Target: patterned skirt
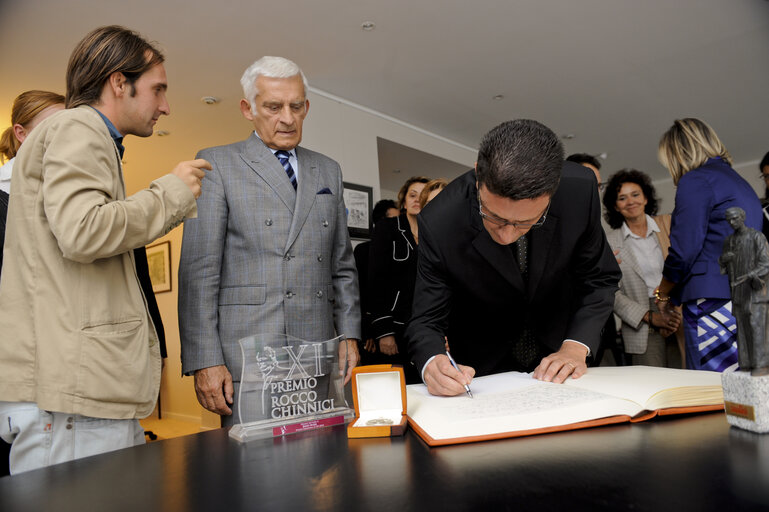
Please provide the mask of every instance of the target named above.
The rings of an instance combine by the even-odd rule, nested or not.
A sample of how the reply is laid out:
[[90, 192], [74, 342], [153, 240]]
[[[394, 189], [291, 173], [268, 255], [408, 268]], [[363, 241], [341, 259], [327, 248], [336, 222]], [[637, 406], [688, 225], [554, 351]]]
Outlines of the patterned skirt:
[[737, 329], [736, 321], [732, 313], [732, 305], [731, 300], [721, 299], [696, 299], [683, 304], [683, 321], [686, 344], [686, 350], [687, 368], [691, 369], [716, 371], [720, 372], [737, 370], [738, 364], [737, 341], [736, 335]]

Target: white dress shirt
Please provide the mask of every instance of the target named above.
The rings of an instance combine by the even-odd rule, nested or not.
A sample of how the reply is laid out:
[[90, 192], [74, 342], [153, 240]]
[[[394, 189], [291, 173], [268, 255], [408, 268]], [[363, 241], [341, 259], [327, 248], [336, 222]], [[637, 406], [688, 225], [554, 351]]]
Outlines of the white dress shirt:
[[624, 222], [622, 226], [622, 234], [626, 244], [634, 254], [637, 263], [641, 272], [641, 276], [647, 286], [649, 297], [653, 297], [655, 288], [661, 282], [664, 263], [663, 253], [657, 236], [653, 236], [654, 233], [659, 233], [660, 229], [654, 220], [648, 215], [646, 215], [647, 227], [647, 232], [645, 237], [634, 234]]
[[0, 169], [0, 190], [2, 190], [9, 194], [10, 194], [10, 190], [11, 180], [13, 165], [15, 157], [7, 161]]

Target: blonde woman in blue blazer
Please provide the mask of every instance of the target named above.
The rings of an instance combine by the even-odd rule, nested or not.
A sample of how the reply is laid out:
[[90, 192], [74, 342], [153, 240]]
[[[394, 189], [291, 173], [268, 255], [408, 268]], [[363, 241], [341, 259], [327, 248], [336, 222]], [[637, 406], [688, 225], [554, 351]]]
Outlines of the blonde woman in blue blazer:
[[731, 311], [731, 296], [727, 275], [721, 274], [718, 260], [726, 237], [734, 231], [725, 219], [725, 211], [732, 207], [741, 207], [746, 213], [745, 225], [758, 230], [762, 228], [762, 215], [760, 201], [750, 185], [731, 168], [731, 157], [713, 129], [700, 119], [688, 118], [675, 121], [673, 126], [661, 137], [658, 154], [660, 161], [669, 171], [677, 188], [670, 235], [671, 246], [664, 266], [662, 279], [656, 293], [657, 301], [664, 310], [672, 304], [682, 304], [688, 368], [718, 371], [729, 371], [737, 369], [736, 323]]

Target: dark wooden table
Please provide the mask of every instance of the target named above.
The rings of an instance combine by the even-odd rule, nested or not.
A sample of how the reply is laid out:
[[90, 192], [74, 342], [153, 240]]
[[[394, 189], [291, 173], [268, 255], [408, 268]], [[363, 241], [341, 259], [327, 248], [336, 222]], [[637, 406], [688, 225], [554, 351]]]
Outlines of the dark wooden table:
[[769, 510], [769, 438], [730, 428], [722, 413], [712, 413], [538, 436], [430, 449], [411, 431], [398, 438], [348, 440], [342, 427], [241, 444], [230, 439], [223, 429], [114, 452], [0, 479], [0, 511], [148, 511], [341, 510], [451, 511], [456, 510], [553, 510], [714, 511]]

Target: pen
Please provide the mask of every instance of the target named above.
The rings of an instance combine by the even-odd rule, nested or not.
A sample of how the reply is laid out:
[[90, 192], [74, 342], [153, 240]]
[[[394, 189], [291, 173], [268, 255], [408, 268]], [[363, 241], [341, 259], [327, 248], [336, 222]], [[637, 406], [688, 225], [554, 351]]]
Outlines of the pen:
[[[461, 372], [453, 358], [447, 350], [446, 353], [451, 364], [456, 370]], [[464, 387], [466, 391], [470, 398], [474, 398], [470, 389], [468, 385], [464, 383]]]

